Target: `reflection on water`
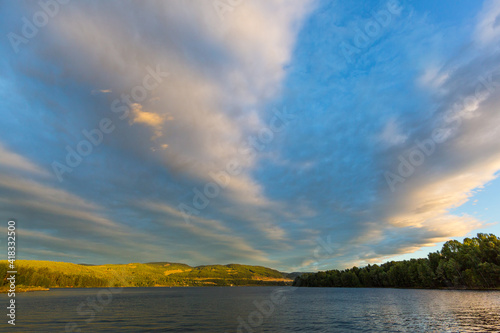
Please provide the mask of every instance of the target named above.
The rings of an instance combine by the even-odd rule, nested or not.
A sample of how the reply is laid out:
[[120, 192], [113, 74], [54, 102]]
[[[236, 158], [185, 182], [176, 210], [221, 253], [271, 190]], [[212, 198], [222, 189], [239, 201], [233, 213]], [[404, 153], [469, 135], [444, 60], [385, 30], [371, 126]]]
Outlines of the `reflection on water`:
[[[106, 289], [55, 289], [48, 292], [18, 293], [16, 302], [17, 310], [16, 330], [28, 332], [62, 332], [66, 331], [83, 332], [264, 332], [500, 332], [500, 291], [455, 291], [433, 290], [375, 289], [269, 287], [206, 287], [202, 288], [123, 288], [114, 293]], [[0, 331], [12, 331], [5, 319], [0, 327]], [[5, 307], [8, 300], [5, 294], [0, 298]]]

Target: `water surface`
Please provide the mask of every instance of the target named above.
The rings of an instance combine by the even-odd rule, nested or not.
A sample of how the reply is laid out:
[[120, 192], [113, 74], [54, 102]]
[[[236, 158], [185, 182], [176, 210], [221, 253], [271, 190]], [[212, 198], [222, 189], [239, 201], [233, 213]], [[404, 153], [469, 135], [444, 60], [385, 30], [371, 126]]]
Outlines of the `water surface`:
[[[189, 288], [134, 288], [112, 289], [54, 289], [48, 292], [35, 292], [18, 294], [16, 299], [17, 309], [16, 332], [183, 332], [489, 332], [500, 332], [500, 291], [456, 291], [432, 290], [321, 288], [267, 287], [193, 287]], [[5, 321], [1, 324], [0, 331], [14, 331], [6, 323], [6, 316], [2, 315]], [[7, 295], [2, 295], [0, 301], [7, 306]]]

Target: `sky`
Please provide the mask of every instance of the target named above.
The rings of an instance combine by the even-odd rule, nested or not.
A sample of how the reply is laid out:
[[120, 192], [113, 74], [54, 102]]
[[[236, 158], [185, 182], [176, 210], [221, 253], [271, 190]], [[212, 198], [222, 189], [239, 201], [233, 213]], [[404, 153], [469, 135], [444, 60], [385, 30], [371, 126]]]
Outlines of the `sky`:
[[0, 221], [17, 220], [17, 259], [48, 260], [92, 264], [167, 261], [193, 265], [239, 263], [268, 266], [284, 271], [312, 271], [357, 266], [425, 256], [449, 240], [475, 236], [478, 232], [500, 234], [498, 200], [500, 193], [500, 3], [496, 1], [318, 1], [222, 0], [192, 1], [89, 1], [1, 1], [0, 88]]

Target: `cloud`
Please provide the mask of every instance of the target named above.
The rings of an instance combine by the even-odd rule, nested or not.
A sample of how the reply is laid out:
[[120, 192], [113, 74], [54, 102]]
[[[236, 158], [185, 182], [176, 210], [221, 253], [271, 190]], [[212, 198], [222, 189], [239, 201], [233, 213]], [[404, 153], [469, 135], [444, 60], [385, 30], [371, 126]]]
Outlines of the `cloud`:
[[[161, 116], [152, 112], [143, 111], [141, 105], [137, 103], [131, 104], [131, 119], [130, 123], [133, 124], [137, 123], [141, 123], [151, 127], [155, 130], [154, 135], [151, 139], [154, 140], [161, 137], [163, 134], [161, 128], [161, 126], [164, 121], [164, 116]], [[165, 144], [163, 144], [162, 147], [163, 148]]]
[[[92, 263], [173, 260], [196, 264], [240, 262], [306, 270], [374, 262], [436, 244], [451, 237], [461, 237], [485, 224], [475, 214], [453, 214], [453, 210], [467, 202], [481, 186], [497, 178], [500, 165], [498, 108], [500, 104], [497, 2], [468, 4], [469, 18], [455, 17], [444, 24], [415, 5], [403, 3], [401, 12], [347, 63], [339, 44], [350, 42], [380, 8], [376, 2], [360, 5], [326, 1], [304, 2], [291, 6], [285, 1], [246, 1], [220, 19], [211, 2], [182, 1], [131, 3], [90, 1], [65, 6], [17, 55], [4, 45], [1, 50], [7, 56], [0, 61], [0, 106], [5, 115], [0, 123], [3, 138], [0, 147], [0, 204], [3, 218], [17, 217], [26, 235], [26, 257], [74, 260]], [[66, 163], [69, 148], [76, 149], [105, 118], [115, 127], [60, 183], [48, 171], [52, 162]], [[429, 139], [440, 128], [444, 137], [393, 193], [383, 175], [388, 171], [398, 174], [398, 165]], [[194, 206], [195, 194], [221, 182], [223, 172], [231, 162], [241, 167], [187, 225], [178, 204]], [[12, 3], [3, 5], [13, 14], [0, 23], [3, 33], [20, 30], [18, 19], [40, 9], [36, 5]], [[278, 131], [268, 134], [277, 113], [295, 116]], [[318, 237], [331, 246], [330, 253], [318, 244]]]
[[154, 128], [157, 127], [162, 124], [164, 120], [163, 117], [157, 114], [150, 112], [142, 111], [142, 107], [139, 103], [135, 103], [131, 105], [132, 109], [132, 118], [131, 122], [134, 123], [143, 123]]
[[[131, 104], [131, 124], [141, 123], [150, 127], [151, 138], [168, 144], [169, 149], [157, 157], [169, 168], [186, 172], [203, 181], [211, 181], [210, 173], [224, 169], [229, 161], [236, 160], [245, 168], [243, 173], [230, 182], [227, 194], [249, 204], [266, 200], [249, 174], [257, 159], [240, 155], [238, 151], [247, 135], [263, 126], [258, 120], [263, 114], [262, 106], [270, 89], [277, 90], [284, 75], [283, 66], [289, 61], [298, 24], [306, 9], [306, 2], [293, 8], [280, 1], [269, 3], [260, 2], [243, 4], [241, 10], [230, 13], [222, 23], [211, 4], [194, 4], [179, 1], [167, 4], [156, 2], [124, 9], [111, 2], [99, 9], [89, 5], [78, 5], [54, 22], [53, 33], [59, 39], [53, 44], [55, 56], [59, 47], [61, 56], [66, 56], [68, 42], [75, 51], [72, 56], [83, 64], [71, 69], [75, 80], [86, 80], [109, 87], [114, 92], [125, 92], [142, 81], [147, 66], [160, 66], [171, 73], [172, 79], [151, 92], [151, 100]], [[140, 147], [141, 142], [122, 141], [121, 145], [133, 147], [148, 152], [150, 147]], [[127, 25], [118, 18], [122, 15], [141, 24]], [[168, 117], [175, 119], [175, 124], [163, 121]], [[250, 109], [259, 110], [260, 114], [246, 113]], [[249, 117], [256, 117], [257, 121], [248, 122]], [[117, 13], [110, 18], [109, 12]]]
[[[154, 1], [146, 4], [130, 4], [89, 2], [66, 7], [44, 27], [44, 33], [31, 40], [17, 61], [12, 58], [17, 73], [10, 73], [9, 88], [19, 91], [11, 101], [23, 106], [28, 96], [36, 96], [36, 107], [26, 107], [26, 117], [40, 123], [20, 146], [25, 147], [34, 141], [45, 142], [50, 148], [44, 153], [31, 153], [39, 163], [66, 162], [68, 146], [75, 148], [83, 140], [88, 140], [84, 133], [98, 127], [102, 119], [109, 118], [116, 129], [94, 148], [78, 167], [67, 173], [62, 184], [21, 182], [18, 190], [12, 183], [4, 183], [6, 191], [24, 191], [26, 198], [6, 201], [18, 215], [23, 206], [29, 214], [23, 218], [32, 218], [39, 213], [40, 231], [71, 239], [71, 228], [77, 232], [86, 223], [97, 224], [92, 230], [98, 239], [116, 233], [113, 243], [117, 250], [124, 246], [116, 244], [121, 238], [126, 245], [130, 233], [137, 229], [155, 230], [160, 235], [172, 227], [185, 238], [185, 246], [165, 246], [161, 239], [152, 235], [148, 243], [165, 247], [156, 254], [188, 258], [195, 244], [213, 249], [212, 260], [219, 261], [243, 259], [249, 262], [271, 262], [259, 238], [285, 240], [285, 232], [271, 220], [254, 224], [229, 214], [219, 214], [226, 206], [251, 210], [274, 205], [265, 195], [263, 186], [254, 179], [253, 173], [262, 156], [241, 153], [248, 138], [264, 127], [268, 102], [277, 95], [286, 74], [284, 67], [290, 61], [297, 32], [310, 7], [307, 0], [296, 6], [289, 6], [283, 1], [245, 3], [221, 21], [211, 3], [169, 2]], [[237, 161], [242, 168], [241, 174], [234, 175], [219, 197], [202, 213], [216, 218], [196, 218], [192, 228], [177, 224], [181, 219], [149, 209], [137, 208], [136, 202], [147, 200], [173, 208], [182, 202], [190, 204], [194, 187], [202, 188], [213, 180], [212, 174], [223, 171], [231, 161]], [[66, 208], [64, 193], [94, 205], [86, 210]], [[38, 7], [9, 5], [14, 12], [29, 16]], [[40, 200], [39, 192], [47, 189], [56, 192], [54, 201]], [[155, 86], [158, 71], [168, 71], [170, 76]], [[230, 215], [230, 222], [224, 224], [224, 233], [210, 221], [228, 220]], [[16, 30], [16, 20], [3, 23], [3, 29]], [[121, 118], [117, 108], [128, 109], [128, 119]], [[100, 260], [116, 260], [107, 249]], [[167, 215], [171, 223], [159, 224], [153, 218], [163, 219]], [[148, 88], [145, 97], [140, 96], [140, 87]], [[53, 247], [63, 249], [65, 244], [56, 242]], [[138, 252], [130, 257], [131, 261], [140, 259]], [[43, 251], [50, 251], [45, 241]], [[22, 87], [12, 83], [23, 81]], [[82, 233], [82, 238], [91, 236], [87, 233]]]
[[381, 141], [387, 144], [394, 145], [396, 145], [401, 144], [405, 142], [407, 138], [405, 135], [401, 134], [398, 128], [397, 124], [394, 119], [390, 119], [387, 123], [383, 131], [380, 136]]
[[109, 89], [102, 89], [100, 90], [92, 90], [91, 93], [92, 95], [101, 94], [105, 94], [113, 92]]
[[[342, 65], [322, 79], [329, 85], [329, 90], [323, 92], [312, 82], [304, 86], [303, 73], [297, 69], [297, 74], [289, 84], [302, 85], [304, 98], [303, 105], [309, 105], [308, 117], [302, 119], [301, 126], [289, 129], [298, 140], [291, 140], [284, 154], [295, 162], [315, 160], [313, 168], [296, 173], [281, 169], [283, 175], [279, 181], [268, 183], [271, 187], [286, 187], [288, 201], [301, 194], [306, 195], [313, 204], [312, 209], [321, 212], [317, 217], [308, 220], [308, 228], [316, 227], [323, 231], [321, 238], [331, 237], [331, 253], [322, 248], [321, 243], [316, 242], [303, 259], [301, 270], [339, 268], [382, 261], [399, 254], [409, 253], [455, 237], [462, 237], [485, 226], [477, 217], [466, 215], [454, 215], [451, 211], [467, 202], [478, 188], [497, 178], [500, 165], [498, 142], [500, 138], [498, 107], [500, 103], [500, 91], [497, 84], [500, 55], [496, 46], [498, 40], [490, 34], [487, 41], [462, 38], [447, 41], [435, 27], [414, 16], [413, 20], [395, 24], [393, 32], [389, 31], [374, 47], [365, 51], [349, 71], [342, 71]], [[397, 172], [398, 165], [419, 147], [416, 143], [428, 140], [437, 128], [444, 134], [441, 143], [435, 143], [434, 152], [426, 154], [408, 177], [392, 192], [384, 178], [384, 171]], [[439, 40], [445, 45], [453, 45], [448, 54], [443, 48], [432, 48], [432, 56], [427, 55], [426, 40]], [[477, 27], [488, 25], [482, 20], [494, 4], [488, 1], [478, 17]], [[304, 58], [333, 58], [336, 54], [322, 54], [320, 49], [316, 57], [304, 52]], [[302, 43], [315, 40], [305, 34]], [[405, 56], [394, 56], [396, 48]], [[406, 8], [401, 15], [409, 15], [411, 10]], [[325, 61], [324, 66], [331, 62], [343, 63], [339, 60]], [[333, 26], [331, 30], [341, 32], [340, 28]], [[318, 249], [319, 256], [315, 256], [314, 249]], [[301, 58], [306, 65], [310, 62]]]
[[20, 155], [10, 151], [0, 142], [0, 167], [12, 171], [23, 171], [41, 176], [47, 177], [49, 174], [48, 172], [37, 166], [30, 161], [24, 157]]
[[494, 1], [485, 1], [484, 8], [479, 15], [479, 18], [475, 33], [476, 33], [476, 37], [480, 44], [489, 47], [492, 43], [497, 42], [500, 37], [500, 18], [500, 6]]

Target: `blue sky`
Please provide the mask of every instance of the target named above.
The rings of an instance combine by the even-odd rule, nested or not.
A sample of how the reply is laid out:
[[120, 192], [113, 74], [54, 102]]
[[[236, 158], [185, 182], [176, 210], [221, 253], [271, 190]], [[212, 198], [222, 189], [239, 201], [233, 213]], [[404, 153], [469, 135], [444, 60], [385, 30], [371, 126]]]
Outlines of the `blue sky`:
[[486, 232], [500, 235], [498, 199], [500, 192], [500, 113], [500, 5], [494, 1], [303, 1], [291, 7], [286, 1], [227, 1], [66, 2], [53, 0], [43, 6], [38, 3], [2, 2], [0, 9], [10, 14], [1, 22], [0, 99], [0, 205], [3, 219], [17, 218], [19, 229], [19, 257], [29, 259], [95, 263], [174, 261], [194, 265], [233, 262], [264, 265], [287, 271], [313, 271], [423, 256], [440, 248], [442, 242]]

